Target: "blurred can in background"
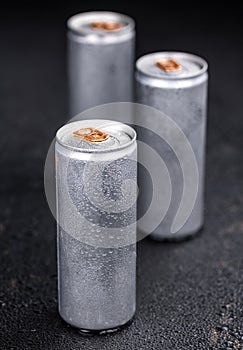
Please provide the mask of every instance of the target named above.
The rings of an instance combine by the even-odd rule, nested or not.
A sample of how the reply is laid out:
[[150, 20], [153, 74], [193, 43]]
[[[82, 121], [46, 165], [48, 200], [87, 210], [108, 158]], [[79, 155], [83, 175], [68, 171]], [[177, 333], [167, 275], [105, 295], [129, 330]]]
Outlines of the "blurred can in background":
[[132, 18], [118, 13], [102, 12], [90, 12], [77, 14], [70, 18], [67, 23], [68, 30], [67, 34], [68, 42], [68, 76], [69, 98], [69, 112], [71, 117], [89, 108], [108, 103], [119, 102], [129, 102], [133, 101], [134, 89], [134, 61], [135, 39], [135, 24]]
[[107, 120], [84, 120], [65, 125], [57, 132], [56, 141], [57, 232], [58, 274], [58, 295], [59, 313], [65, 321], [85, 332], [103, 332], [114, 330], [128, 322], [134, 316], [136, 301], [136, 210], [137, 186], [137, 162], [136, 133], [132, 128], [124, 124]]
[[[153, 107], [164, 113], [168, 116], [179, 126], [186, 136], [195, 154], [198, 166], [199, 178], [199, 186], [195, 205], [192, 212], [187, 221], [181, 229], [175, 233], [170, 233], [170, 227], [178, 208], [183, 189], [183, 180], [180, 165], [170, 146], [154, 135], [150, 135], [149, 131], [138, 133], [139, 138], [141, 137], [157, 151], [165, 161], [169, 171], [172, 185], [172, 197], [170, 207], [163, 221], [151, 235], [151, 237], [160, 240], [179, 240], [193, 235], [199, 231], [203, 225], [204, 207], [204, 183], [205, 161], [206, 120], [207, 104], [207, 84], [208, 78], [206, 61], [199, 57], [191, 54], [180, 52], [160, 52], [146, 55], [137, 60], [136, 67], [136, 102]], [[144, 193], [143, 199], [151, 197], [151, 189], [144, 185], [147, 181], [139, 175], [139, 187]], [[145, 204], [148, 205], [146, 201], [140, 201], [139, 206], [144, 211]], [[179, 143], [181, 140], [173, 140], [174, 143]], [[151, 124], [157, 122], [151, 118]], [[163, 183], [160, 184], [162, 189]]]

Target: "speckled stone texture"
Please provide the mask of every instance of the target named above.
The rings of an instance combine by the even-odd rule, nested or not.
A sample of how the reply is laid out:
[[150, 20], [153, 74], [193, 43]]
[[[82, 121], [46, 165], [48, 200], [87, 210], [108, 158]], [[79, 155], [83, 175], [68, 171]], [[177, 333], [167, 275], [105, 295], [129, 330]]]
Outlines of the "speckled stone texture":
[[[80, 3], [59, 4], [58, 11], [45, 1], [29, 8], [19, 7], [18, 11], [12, 7], [1, 12], [0, 31], [1, 49], [0, 80], [1, 108], [0, 146], [0, 349], [107, 350], [147, 349], [164, 350], [233, 350], [241, 350], [243, 341], [242, 319], [243, 227], [243, 128], [242, 75], [243, 47], [240, 43], [240, 12], [231, 8], [218, 9], [217, 22], [214, 15], [203, 9], [198, 20], [197, 9], [189, 14], [186, 8], [177, 9], [172, 19], [170, 10], [165, 8], [163, 16], [157, 7], [133, 9], [125, 2], [115, 8], [113, 3], [105, 2], [103, 6], [136, 16], [138, 24], [138, 55], [153, 51], [164, 49], [192, 51], [207, 58], [210, 64], [210, 80], [205, 222], [204, 231], [195, 238], [182, 243], [161, 244], [145, 238], [138, 246], [137, 312], [132, 324], [118, 333], [102, 336], [85, 337], [63, 322], [57, 312], [57, 290], [55, 236], [55, 223], [46, 204], [43, 187], [43, 170], [46, 152], [55, 132], [66, 120], [65, 43], [65, 32], [64, 21], [70, 15], [87, 8]], [[94, 10], [97, 4], [91, 1], [88, 8]]]

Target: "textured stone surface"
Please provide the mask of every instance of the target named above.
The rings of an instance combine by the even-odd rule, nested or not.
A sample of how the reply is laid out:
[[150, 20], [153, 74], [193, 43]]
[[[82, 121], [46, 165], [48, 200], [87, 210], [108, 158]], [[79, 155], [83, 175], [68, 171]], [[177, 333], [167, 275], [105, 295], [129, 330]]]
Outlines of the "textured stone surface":
[[[182, 243], [162, 244], [147, 239], [138, 244], [138, 287], [137, 312], [132, 325], [117, 333], [104, 336], [84, 337], [62, 321], [57, 312], [55, 241], [55, 223], [46, 204], [43, 187], [43, 170], [46, 152], [56, 129], [65, 122], [65, 35], [64, 20], [71, 14], [84, 9], [79, 5], [61, 5], [58, 13], [41, 5], [38, 9], [1, 12], [1, 67], [0, 92], [1, 96], [0, 163], [0, 349], [83, 349], [87, 350], [126, 349], [186, 350], [193, 349], [241, 349], [243, 340], [242, 317], [243, 186], [243, 173], [242, 150], [243, 144], [242, 71], [243, 47], [239, 45], [240, 34], [237, 13], [219, 14], [217, 24], [212, 16], [207, 17], [207, 26], [203, 20], [199, 23], [195, 13], [184, 17], [179, 14], [172, 18], [167, 10], [161, 23], [161, 14], [155, 7], [146, 12], [131, 10], [124, 3], [118, 10], [130, 13], [138, 18], [138, 54], [163, 49], [175, 49], [195, 52], [204, 55], [210, 63], [210, 96], [205, 223], [204, 231], [194, 239]], [[229, 30], [222, 35], [226, 22]], [[95, 8], [95, 3], [90, 3], [89, 9]], [[146, 16], [150, 25], [144, 26]], [[177, 30], [180, 26], [180, 36]]]

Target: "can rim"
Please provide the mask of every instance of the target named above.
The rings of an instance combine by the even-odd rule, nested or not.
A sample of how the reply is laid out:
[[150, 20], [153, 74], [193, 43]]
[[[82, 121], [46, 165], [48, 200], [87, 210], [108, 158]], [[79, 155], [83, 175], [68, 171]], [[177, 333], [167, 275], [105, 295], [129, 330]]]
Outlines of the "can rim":
[[[130, 17], [124, 14], [119, 13], [110, 11], [90, 11], [86, 12], [78, 13], [70, 17], [67, 21], [67, 26], [70, 31], [81, 36], [85, 36], [90, 35], [100, 37], [115, 37], [120, 36], [128, 32], [132, 32], [135, 27], [135, 21]], [[100, 31], [95, 31], [91, 32], [80, 25], [86, 22], [83, 20], [90, 18], [90, 22], [97, 21], [103, 16], [108, 16], [118, 21], [123, 21], [127, 24], [119, 30], [113, 30], [104, 32]]]
[[[208, 64], [205, 59], [202, 58], [194, 54], [186, 52], [178, 51], [163, 51], [159, 52], [155, 52], [149, 53], [140, 57], [136, 62], [136, 68], [138, 72], [147, 77], [159, 80], [175, 81], [176, 80], [184, 80], [189, 79], [200, 76], [207, 72], [208, 66]], [[182, 76], [174, 74], [173, 74], [166, 76], [158, 76], [151, 74], [147, 72], [141, 67], [144, 60], [144, 59], [155, 56], [169, 56], [173, 59], [177, 59], [178, 57], [185, 58], [189, 58], [194, 62], [200, 65], [201, 68], [198, 69], [198, 71], [190, 73], [186, 76]]]
[[[135, 130], [133, 128], [126, 124], [119, 122], [110, 120], [98, 119], [89, 119], [85, 120], [81, 120], [68, 123], [59, 128], [56, 133], [56, 142], [61, 146], [72, 151], [83, 153], [96, 153], [94, 154], [101, 153], [99, 154], [115, 152], [129, 147], [130, 146], [135, 142], [137, 138], [137, 134]], [[131, 139], [126, 143], [122, 145], [109, 149], [110, 148], [102, 149], [95, 149], [97, 148], [90, 149], [82, 148], [69, 145], [61, 140], [61, 137], [68, 131], [67, 128], [71, 131], [70, 129], [75, 126], [74, 130], [75, 129], [76, 129], [83, 126], [88, 122], [99, 122], [101, 123], [101, 127], [106, 127], [116, 125], [120, 127], [122, 127], [123, 131], [128, 134]]]

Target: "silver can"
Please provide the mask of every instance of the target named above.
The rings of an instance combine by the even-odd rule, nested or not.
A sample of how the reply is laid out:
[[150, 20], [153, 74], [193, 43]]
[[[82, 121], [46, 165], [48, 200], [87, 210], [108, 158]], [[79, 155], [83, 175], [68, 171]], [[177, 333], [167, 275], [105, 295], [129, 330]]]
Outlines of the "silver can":
[[122, 123], [105, 120], [84, 120], [65, 125], [57, 132], [56, 143], [57, 228], [58, 276], [58, 289], [59, 311], [62, 318], [68, 323], [84, 332], [104, 332], [116, 329], [130, 321], [135, 312], [136, 266], [136, 209], [137, 187], [137, 158], [136, 133], [132, 128]]
[[69, 108], [70, 116], [73, 116], [87, 109], [98, 105], [115, 102], [129, 102], [133, 100], [134, 84], [133, 85], [135, 38], [135, 25], [133, 19], [125, 15], [111, 12], [88, 12], [78, 14], [70, 18], [67, 23], [68, 30], [67, 34], [68, 42], [68, 70], [69, 92]]
[[[172, 195], [171, 204], [167, 213], [163, 221], [151, 235], [151, 237], [160, 240], [179, 240], [194, 235], [203, 227], [204, 201], [205, 143], [206, 131], [207, 93], [207, 82], [208, 78], [207, 69], [207, 63], [201, 58], [191, 54], [179, 52], [160, 52], [148, 54], [137, 60], [136, 67], [136, 84], [137, 102], [153, 107], [161, 111], [170, 117], [182, 130], [189, 141], [195, 154], [198, 165], [199, 177], [199, 186], [195, 205], [192, 212], [184, 226], [178, 232], [171, 234], [170, 229], [172, 221], [176, 214], [182, 193], [182, 176], [180, 166], [170, 146], [166, 144], [163, 140], [153, 137], [147, 132], [142, 131], [141, 134], [145, 139], [164, 159], [169, 170], [172, 186]], [[139, 206], [142, 211], [145, 211], [146, 199], [152, 196], [148, 186], [143, 188], [145, 200], [139, 202]], [[139, 184], [147, 183], [146, 178], [139, 178]], [[179, 143], [181, 140], [173, 140], [174, 143]], [[150, 123], [157, 123], [154, 119]], [[160, 184], [162, 189], [163, 183]]]

